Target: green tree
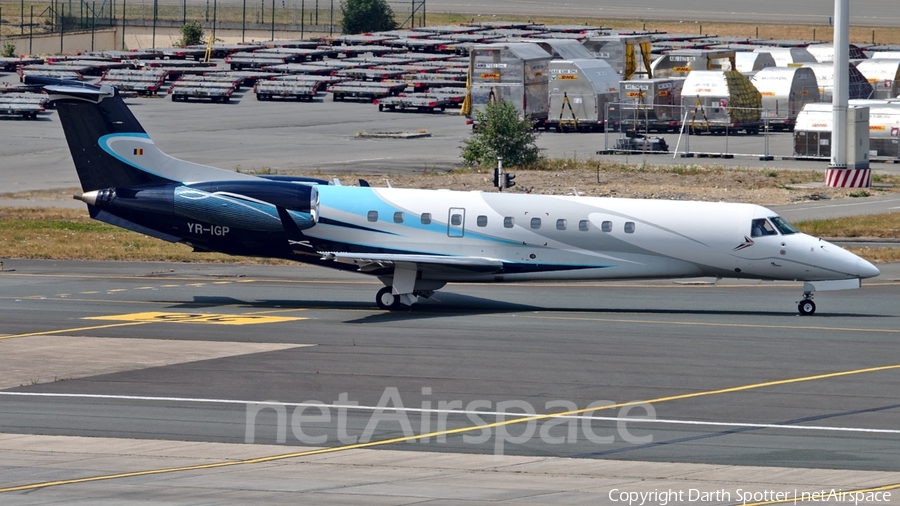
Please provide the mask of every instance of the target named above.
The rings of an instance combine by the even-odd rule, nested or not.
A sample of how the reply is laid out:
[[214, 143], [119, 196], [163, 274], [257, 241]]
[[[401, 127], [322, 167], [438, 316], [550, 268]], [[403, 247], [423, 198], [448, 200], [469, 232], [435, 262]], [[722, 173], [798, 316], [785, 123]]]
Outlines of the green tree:
[[483, 109], [475, 111], [474, 119], [477, 127], [471, 138], [464, 142], [462, 157], [467, 166], [478, 165], [490, 167], [496, 165], [498, 156], [503, 158], [504, 166], [523, 166], [535, 164], [541, 159], [541, 153], [536, 144], [537, 135], [534, 130], [530, 118], [521, 119], [515, 107], [508, 100], [490, 103]]
[[393, 30], [398, 29], [398, 24], [394, 18], [394, 13], [385, 0], [343, 0], [340, 7], [342, 16], [342, 30], [344, 34], [357, 34], [371, 32]]
[[182, 26], [181, 30], [182, 36], [176, 45], [183, 47], [200, 44], [203, 42], [204, 32], [198, 21], [190, 21]]

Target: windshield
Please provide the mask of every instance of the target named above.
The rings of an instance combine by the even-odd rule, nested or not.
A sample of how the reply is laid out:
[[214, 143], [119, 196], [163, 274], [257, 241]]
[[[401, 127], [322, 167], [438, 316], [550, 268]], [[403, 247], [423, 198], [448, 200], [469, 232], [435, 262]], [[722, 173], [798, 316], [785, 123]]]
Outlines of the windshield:
[[784, 235], [788, 235], [801, 232], [793, 226], [789, 222], [778, 216], [774, 216], [769, 218], [778, 230]]

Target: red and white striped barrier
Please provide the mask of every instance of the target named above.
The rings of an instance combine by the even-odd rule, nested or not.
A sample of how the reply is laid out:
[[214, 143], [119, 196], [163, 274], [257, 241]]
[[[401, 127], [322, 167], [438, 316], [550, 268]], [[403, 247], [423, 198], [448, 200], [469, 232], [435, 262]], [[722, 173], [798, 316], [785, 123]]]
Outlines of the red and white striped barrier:
[[872, 174], [870, 168], [860, 169], [834, 168], [828, 168], [826, 171], [826, 186], [836, 188], [867, 188], [871, 187]]

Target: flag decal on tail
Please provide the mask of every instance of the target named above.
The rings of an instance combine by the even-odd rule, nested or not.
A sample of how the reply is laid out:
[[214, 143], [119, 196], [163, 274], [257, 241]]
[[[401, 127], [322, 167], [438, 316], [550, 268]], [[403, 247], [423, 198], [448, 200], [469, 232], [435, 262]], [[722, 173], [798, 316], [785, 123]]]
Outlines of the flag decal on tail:
[[136, 155], [143, 155], [143, 151], [145, 151], [141, 148], [135, 148], [133, 152], [135, 156]]

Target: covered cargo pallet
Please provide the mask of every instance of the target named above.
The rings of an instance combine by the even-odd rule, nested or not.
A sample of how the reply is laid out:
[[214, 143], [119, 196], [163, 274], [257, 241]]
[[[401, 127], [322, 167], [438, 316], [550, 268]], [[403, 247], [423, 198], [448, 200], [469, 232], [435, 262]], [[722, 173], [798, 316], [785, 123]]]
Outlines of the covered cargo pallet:
[[655, 78], [627, 81], [620, 81], [619, 86], [619, 102], [609, 105], [608, 114], [609, 126], [616, 130], [631, 130], [647, 132], [652, 131], [676, 131], [680, 128], [682, 117], [681, 96], [685, 78]]
[[605, 60], [593, 59], [555, 60], [550, 61], [549, 110], [548, 125], [554, 126], [559, 130], [571, 129], [576, 130], [603, 130], [607, 105], [618, 100], [619, 76]]
[[685, 49], [671, 51], [654, 61], [651, 66], [653, 77], [685, 77], [693, 70], [732, 70], [736, 67], [735, 60], [735, 51], [723, 49]]
[[[823, 102], [831, 102], [834, 88], [834, 65], [831, 63], [806, 63], [801, 66], [812, 69], [816, 76], [820, 93], [820, 100]], [[873, 87], [856, 67], [851, 62], [848, 67], [849, 75], [849, 89], [848, 91], [849, 99], [867, 99], [873, 97]]]
[[760, 93], [762, 102], [762, 121], [771, 128], [782, 130], [792, 130], [797, 116], [806, 104], [819, 102], [819, 89], [815, 74], [812, 69], [801, 67], [770, 67], [759, 71], [750, 79]]
[[641, 77], [652, 78], [651, 67], [651, 59], [652, 41], [648, 35], [611, 35], [607, 36], [590, 36], [583, 40], [582, 44], [595, 57], [607, 61], [616, 71], [622, 80], [631, 80], [637, 73]]
[[896, 98], [900, 92], [900, 84], [897, 83], [900, 78], [900, 59], [878, 59], [876, 60], [864, 60], [857, 63], [856, 67], [859, 71], [873, 87], [873, 94], [872, 98], [877, 99]]
[[475, 46], [470, 54], [469, 79], [467, 104], [463, 106], [463, 113], [471, 118], [473, 111], [484, 108], [489, 102], [504, 100], [512, 103], [522, 117], [529, 117], [537, 123], [543, 124], [548, 116], [549, 80], [549, 66], [552, 56], [535, 43], [510, 43], [479, 45]]
[[682, 104], [687, 115], [687, 121], [693, 131], [703, 131], [718, 132], [730, 130], [743, 130], [749, 134], [757, 134], [760, 128], [761, 97], [759, 92], [747, 77], [736, 71], [693, 71], [687, 76], [682, 93]]
[[[831, 141], [833, 126], [833, 108], [831, 104], [807, 104], [798, 116], [794, 134], [794, 155], [801, 157], [829, 158], [831, 154]], [[896, 160], [900, 159], [900, 104], [884, 101], [862, 100], [850, 102], [849, 108], [869, 107], [869, 151], [875, 156], [890, 158]]]

